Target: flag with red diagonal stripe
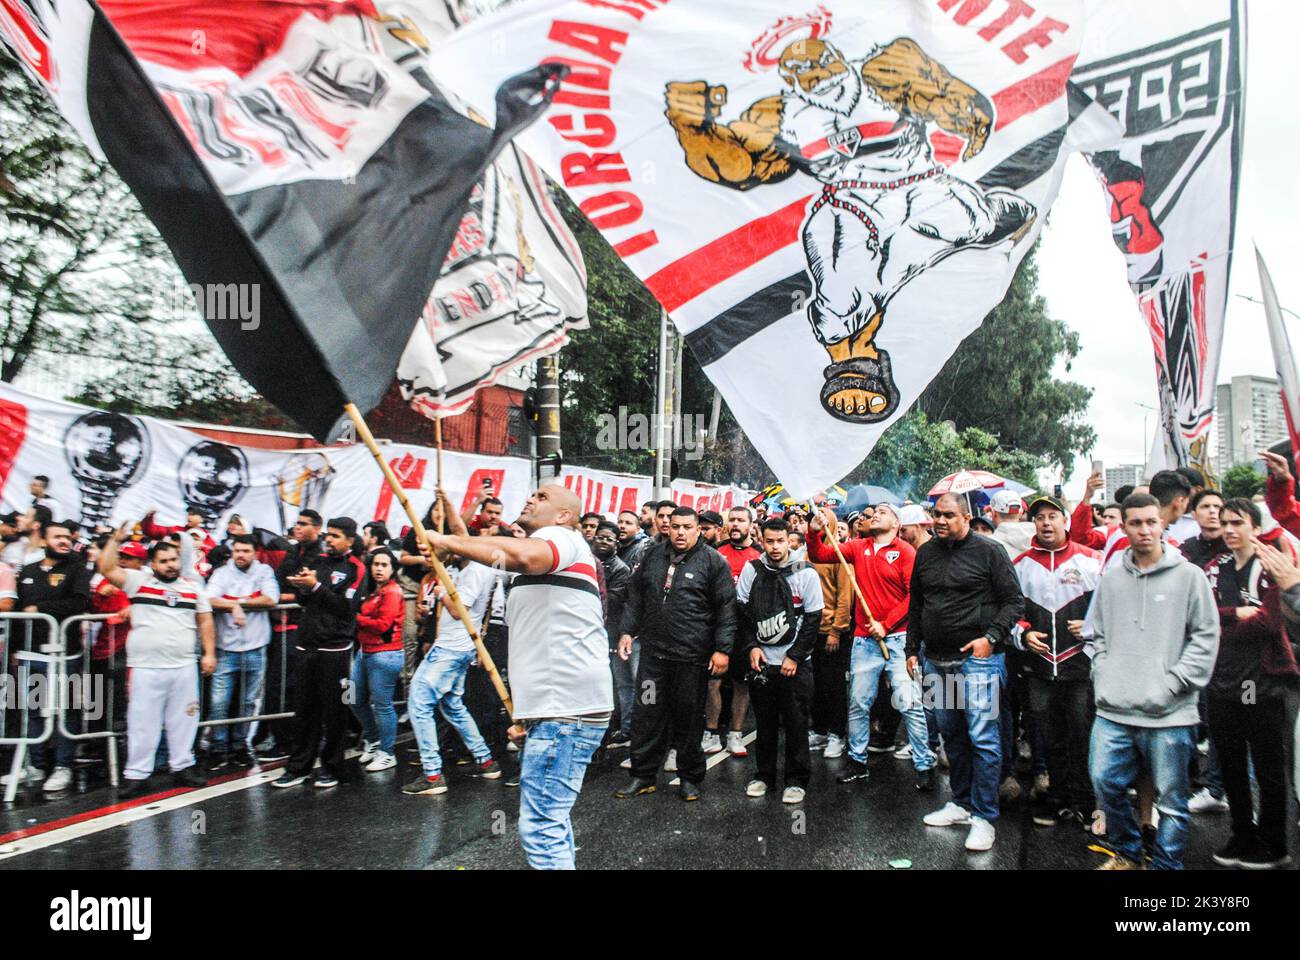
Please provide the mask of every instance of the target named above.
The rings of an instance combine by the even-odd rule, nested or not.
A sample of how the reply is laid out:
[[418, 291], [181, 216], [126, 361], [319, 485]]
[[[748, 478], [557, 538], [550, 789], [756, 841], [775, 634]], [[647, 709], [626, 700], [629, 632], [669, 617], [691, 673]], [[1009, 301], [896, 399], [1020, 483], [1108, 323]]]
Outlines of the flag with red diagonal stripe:
[[[491, 52], [508, 50], [511, 63], [559, 63], [572, 69], [545, 116], [517, 141], [572, 197], [668, 311], [756, 447], [794, 496], [803, 498], [838, 480], [859, 464], [888, 425], [905, 412], [959, 344], [1000, 301], [1056, 193], [1078, 102], [1070, 80], [1095, 8], [1113, 0], [1046, 0], [1029, 5], [952, 0], [807, 0], [535, 0], [472, 24], [435, 50], [437, 78], [481, 110], [506, 68]], [[1190, 28], [1180, 4], [1134, 13], [1145, 21], [1164, 20], [1171, 34]], [[1122, 30], [1109, 37], [1123, 50]]]

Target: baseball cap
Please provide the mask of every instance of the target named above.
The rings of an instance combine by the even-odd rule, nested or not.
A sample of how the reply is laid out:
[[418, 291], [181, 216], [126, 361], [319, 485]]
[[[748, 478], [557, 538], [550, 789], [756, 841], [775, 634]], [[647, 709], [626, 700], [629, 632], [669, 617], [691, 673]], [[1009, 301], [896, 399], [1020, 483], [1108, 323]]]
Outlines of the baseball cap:
[[844, 519], [846, 523], [851, 524], [857, 520], [862, 515], [861, 511], [854, 510], [849, 512]]
[[126, 541], [119, 546], [119, 555], [143, 560], [148, 558], [148, 551], [144, 544], [137, 541]]
[[898, 512], [900, 526], [917, 525], [931, 526], [933, 522], [922, 506], [916, 504], [903, 506]]
[[709, 510], [698, 513], [698, 519], [701, 524], [710, 524], [716, 526], [723, 526], [723, 519], [719, 513]]
[[980, 516], [971, 516], [971, 527], [974, 528], [978, 527], [986, 530], [991, 533], [993, 531], [993, 527], [990, 521], [984, 517]]
[[18, 518], [18, 513], [15, 511], [11, 511], [6, 513], [0, 514], [0, 523], [11, 525], [16, 525]]
[[993, 511], [1000, 514], [1006, 514], [1019, 513], [1023, 508], [1023, 502], [1018, 494], [1009, 490], [999, 490], [991, 496], [990, 506]]
[[1068, 513], [1061, 502], [1054, 497], [1045, 495], [1036, 498], [1030, 505], [1026, 514], [1031, 521], [1035, 515], [1039, 510], [1049, 508], [1055, 509], [1068, 517]]

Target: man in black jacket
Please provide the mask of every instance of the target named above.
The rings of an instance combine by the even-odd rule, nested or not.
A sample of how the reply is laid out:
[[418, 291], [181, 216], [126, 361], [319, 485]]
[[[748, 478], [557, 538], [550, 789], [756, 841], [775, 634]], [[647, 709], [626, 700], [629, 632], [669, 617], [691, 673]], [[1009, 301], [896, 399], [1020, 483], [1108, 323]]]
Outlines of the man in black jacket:
[[[88, 610], [90, 574], [84, 556], [73, 549], [72, 535], [67, 523], [50, 521], [39, 527], [46, 555], [40, 560], [23, 566], [18, 573], [16, 611], [47, 614], [60, 622]], [[52, 793], [68, 789], [72, 783], [71, 765], [75, 752], [75, 744], [60, 735], [56, 726], [49, 740], [31, 745], [26, 776], [31, 781], [45, 779], [44, 792]], [[16, 625], [11, 636], [10, 650], [39, 654], [42, 647], [56, 639], [49, 636], [45, 623], [32, 623], [29, 647], [23, 627]], [[28, 732], [35, 735], [40, 731], [42, 721], [37, 709], [28, 711]], [[33, 660], [29, 662], [32, 675], [50, 676], [49, 661]], [[51, 751], [54, 755], [54, 769], [46, 780], [46, 769]], [[73, 654], [80, 651], [73, 640]]]
[[757, 724], [757, 773], [745, 790], [749, 797], [763, 797], [775, 782], [779, 738], [783, 729], [785, 738], [784, 803], [793, 804], [803, 802], [810, 778], [809, 724], [813, 684], [811, 656], [816, 643], [824, 604], [820, 574], [806, 561], [790, 561], [791, 542], [786, 520], [774, 519], [762, 523], [763, 558], [749, 562], [742, 570], [736, 585], [740, 655], [754, 675], [749, 688]]
[[618, 728], [611, 731], [608, 746], [613, 747], [625, 747], [630, 743], [632, 708], [635, 691], [635, 680], [629, 662], [618, 655], [617, 645], [632, 572], [617, 554], [619, 528], [611, 521], [600, 521], [592, 541], [592, 551], [602, 564], [606, 589], [605, 598], [605, 622], [610, 644], [610, 662], [619, 717]]
[[294, 702], [293, 750], [282, 776], [272, 784], [277, 787], [291, 787], [306, 782], [319, 754], [322, 768], [315, 774], [314, 785], [318, 788], [336, 787], [343, 762], [348, 709], [346, 698], [356, 624], [353, 600], [365, 567], [352, 553], [357, 524], [349, 517], [330, 519], [326, 527], [324, 551], [315, 561], [285, 578], [303, 609], [296, 637], [298, 664]]
[[655, 792], [657, 772], [669, 747], [670, 729], [677, 732], [681, 799], [698, 800], [707, 765], [701, 748], [708, 677], [726, 674], [735, 636], [735, 591], [729, 566], [717, 552], [702, 541], [696, 511], [678, 506], [671, 514], [668, 537], [650, 547], [632, 578], [619, 641], [619, 656], [625, 659], [631, 655], [633, 634], [639, 637], [641, 647], [632, 720], [632, 781], [614, 794], [621, 799]]
[[993, 825], [998, 816], [1001, 751], [999, 713], [1006, 676], [1004, 651], [1011, 628], [1023, 612], [1024, 600], [1007, 552], [998, 541], [972, 533], [969, 508], [965, 499], [948, 493], [937, 500], [934, 511], [934, 538], [917, 551], [911, 583], [906, 652], [909, 671], [916, 677], [922, 649], [926, 660], [924, 695], [927, 705], [933, 704], [949, 762], [953, 801], [923, 819], [930, 826], [970, 825], [966, 848], [973, 851], [990, 850], [995, 838]]

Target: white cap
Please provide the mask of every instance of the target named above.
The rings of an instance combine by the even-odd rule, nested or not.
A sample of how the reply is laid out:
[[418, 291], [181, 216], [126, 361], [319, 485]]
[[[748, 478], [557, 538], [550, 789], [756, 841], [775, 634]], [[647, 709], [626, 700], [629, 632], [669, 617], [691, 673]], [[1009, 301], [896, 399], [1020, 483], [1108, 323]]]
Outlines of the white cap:
[[911, 504], [903, 507], [897, 512], [900, 526], [917, 525], [931, 525], [932, 521], [921, 505]]
[[1013, 491], [1003, 489], [998, 491], [991, 496], [990, 507], [993, 512], [1004, 515], [1022, 512], [1024, 508], [1022, 498]]

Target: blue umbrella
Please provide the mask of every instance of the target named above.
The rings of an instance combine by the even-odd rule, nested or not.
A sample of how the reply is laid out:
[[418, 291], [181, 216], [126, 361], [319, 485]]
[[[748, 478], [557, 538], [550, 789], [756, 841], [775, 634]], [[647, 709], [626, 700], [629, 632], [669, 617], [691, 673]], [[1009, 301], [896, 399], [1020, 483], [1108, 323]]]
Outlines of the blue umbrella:
[[847, 491], [843, 503], [835, 509], [836, 515], [842, 518], [847, 516], [850, 512], [861, 511], [865, 506], [886, 503], [896, 506], [903, 506], [903, 499], [884, 487], [874, 485], [858, 484]]

